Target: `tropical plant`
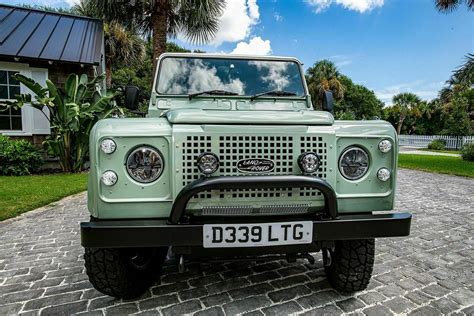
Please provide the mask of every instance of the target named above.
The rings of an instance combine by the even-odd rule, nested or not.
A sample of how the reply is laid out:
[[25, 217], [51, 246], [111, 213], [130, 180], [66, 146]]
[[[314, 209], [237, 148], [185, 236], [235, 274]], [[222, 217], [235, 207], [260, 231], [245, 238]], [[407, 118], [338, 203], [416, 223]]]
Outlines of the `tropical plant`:
[[334, 63], [328, 60], [322, 60], [315, 63], [312, 67], [308, 68], [306, 75], [306, 79], [311, 96], [314, 103], [317, 107], [321, 108], [323, 99], [323, 92], [329, 90], [333, 93], [335, 100], [341, 100], [344, 95], [344, 87], [340, 80], [341, 75]]
[[0, 106], [19, 108], [25, 105], [29, 104], [43, 113], [50, 123], [51, 129], [51, 134], [44, 143], [49, 154], [58, 157], [63, 172], [76, 172], [81, 171], [88, 156], [88, 145], [90, 132], [94, 124], [100, 119], [108, 117], [114, 114], [122, 114], [121, 110], [112, 101], [116, 94], [110, 94], [106, 96], [102, 96], [97, 87], [104, 76], [98, 76], [90, 81], [86, 75], [79, 76], [75, 74], [68, 75], [64, 89], [56, 87], [50, 80], [46, 80], [46, 87], [42, 87], [39, 83], [20, 74], [16, 74], [15, 78], [33, 92], [33, 96], [29, 94], [23, 94], [16, 96], [16, 101], [8, 101]]
[[225, 0], [202, 0], [198, 1], [176, 0], [137, 0], [133, 1], [113, 0], [105, 1], [81, 0], [84, 4], [91, 5], [95, 16], [98, 16], [106, 22], [110, 22], [114, 21], [122, 24], [132, 29], [138, 29], [144, 34], [151, 34], [153, 41], [153, 62], [166, 50], [167, 37], [174, 37], [179, 33], [194, 43], [202, 43], [207, 42], [213, 38], [218, 30], [219, 20], [225, 5]]
[[469, 10], [473, 10], [474, 8], [474, 0], [435, 0], [435, 4], [437, 8], [440, 12], [447, 13], [451, 12], [458, 8], [460, 4], [466, 4]]
[[405, 92], [407, 93], [402, 93], [398, 94], [393, 97], [394, 108], [398, 115], [397, 129], [397, 134], [400, 134], [404, 122], [411, 109], [415, 108], [420, 102], [421, 104], [421, 99], [417, 95], [413, 93]]
[[29, 142], [25, 140], [14, 140], [0, 134], [0, 175], [15, 175], [13, 176], [27, 175], [38, 172], [43, 162], [42, 156], [40, 150], [34, 146]]

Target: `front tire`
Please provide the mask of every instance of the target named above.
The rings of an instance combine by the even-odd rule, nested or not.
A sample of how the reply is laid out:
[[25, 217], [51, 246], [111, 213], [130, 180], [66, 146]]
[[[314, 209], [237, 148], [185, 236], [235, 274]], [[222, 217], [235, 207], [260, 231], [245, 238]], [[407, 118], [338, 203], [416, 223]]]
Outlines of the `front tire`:
[[366, 289], [370, 281], [374, 263], [375, 243], [375, 239], [362, 239], [360, 240], [350, 240], [336, 241], [334, 250], [328, 249], [322, 251], [327, 251], [330, 258], [326, 258], [325, 267], [325, 272], [328, 280], [332, 287], [341, 292], [349, 292], [360, 291]]
[[86, 269], [88, 277], [94, 288], [103, 293], [110, 296], [129, 299], [141, 296], [156, 280], [163, 264], [165, 260], [168, 248], [162, 248], [85, 248], [85, 252], [84, 256]]

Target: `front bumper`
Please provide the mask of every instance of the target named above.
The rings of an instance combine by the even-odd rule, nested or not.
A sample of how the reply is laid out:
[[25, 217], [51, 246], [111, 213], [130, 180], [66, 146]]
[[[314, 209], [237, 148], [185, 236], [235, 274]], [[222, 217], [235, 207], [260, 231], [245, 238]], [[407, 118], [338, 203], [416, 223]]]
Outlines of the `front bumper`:
[[[336, 194], [332, 187], [325, 180], [310, 176], [233, 176], [231, 177], [217, 177], [203, 178], [195, 181], [186, 186], [178, 195], [173, 205], [169, 219], [137, 220], [98, 220], [81, 223], [81, 242], [84, 247], [112, 248], [127, 247], [193, 246], [203, 246], [203, 224], [222, 223], [256, 223], [302, 220], [302, 218], [272, 217], [226, 219], [218, 218], [196, 221], [186, 217], [186, 208], [189, 201], [192, 197], [200, 192], [216, 189], [248, 189], [298, 187], [312, 188], [318, 190], [323, 194], [325, 201], [324, 217], [313, 218], [313, 242], [353, 239], [361, 239], [387, 237], [406, 236], [410, 234], [411, 213], [338, 215]], [[307, 217], [303, 220], [311, 220]]]

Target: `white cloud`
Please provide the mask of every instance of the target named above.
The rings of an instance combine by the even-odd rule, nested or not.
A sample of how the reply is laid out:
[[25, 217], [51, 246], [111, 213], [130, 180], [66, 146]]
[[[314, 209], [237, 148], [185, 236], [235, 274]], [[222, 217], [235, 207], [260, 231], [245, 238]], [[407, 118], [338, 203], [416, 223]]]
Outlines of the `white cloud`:
[[414, 93], [422, 99], [427, 100], [431, 100], [437, 97], [439, 91], [443, 86], [446, 82], [430, 82], [428, 83], [422, 80], [417, 80], [412, 82], [402, 83], [395, 85], [389, 86], [376, 91], [375, 92], [378, 98], [382, 100], [386, 105], [392, 105], [392, 100], [393, 96], [400, 93], [409, 92]]
[[279, 12], [275, 12], [274, 15], [275, 20], [278, 22], [279, 22], [283, 21], [283, 17]]
[[56, 7], [61, 7], [65, 8], [74, 6], [74, 5], [79, 3], [79, 0], [31, 0], [29, 1], [23, 1], [23, 3], [27, 3], [33, 5], [47, 6]]
[[217, 46], [225, 42], [237, 42], [246, 39], [250, 34], [252, 30], [252, 27], [259, 23], [260, 14], [259, 11], [259, 7], [256, 0], [232, 0], [226, 2], [226, 6], [222, 15], [220, 18], [220, 24], [219, 29], [214, 39], [212, 40], [211, 44]]
[[267, 55], [271, 53], [271, 45], [270, 40], [263, 40], [261, 37], [257, 36], [259, 37], [254, 37], [248, 42], [239, 42], [231, 53], [233, 54], [260, 55]]
[[334, 4], [340, 5], [347, 9], [355, 11], [362, 13], [370, 11], [375, 8], [383, 6], [385, 0], [306, 0], [304, 1], [313, 7], [315, 12], [319, 13], [324, 11]]
[[[176, 94], [192, 93], [196, 92], [216, 89], [220, 89], [234, 92], [240, 94], [244, 94], [245, 87], [239, 78], [233, 79], [226, 83], [217, 75], [217, 69], [214, 67], [210, 68], [204, 64], [202, 60], [197, 59], [193, 61], [186, 61], [182, 59], [168, 58], [164, 60], [158, 89], [163, 92], [167, 93]], [[185, 82], [180, 81], [181, 78], [186, 78]]]

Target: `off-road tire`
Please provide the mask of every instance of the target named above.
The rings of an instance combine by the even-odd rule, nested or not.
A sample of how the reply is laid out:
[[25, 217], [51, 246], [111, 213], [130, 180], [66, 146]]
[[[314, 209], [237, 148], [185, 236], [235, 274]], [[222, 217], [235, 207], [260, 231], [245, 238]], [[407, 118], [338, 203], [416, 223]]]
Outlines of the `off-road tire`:
[[375, 239], [362, 239], [360, 240], [350, 240], [336, 241], [334, 250], [329, 250], [330, 260], [330, 265], [325, 267], [325, 272], [328, 280], [332, 287], [341, 292], [349, 292], [360, 291], [366, 289], [370, 281], [374, 263], [375, 243]]
[[151, 285], [153, 285], [158, 277], [167, 254], [167, 248], [146, 248], [140, 249], [145, 255], [146, 259], [145, 263], [138, 267], [131, 259], [133, 249], [119, 248], [85, 248], [85, 252], [84, 256], [87, 275], [94, 288], [103, 293], [110, 296], [127, 299], [140, 297]]

